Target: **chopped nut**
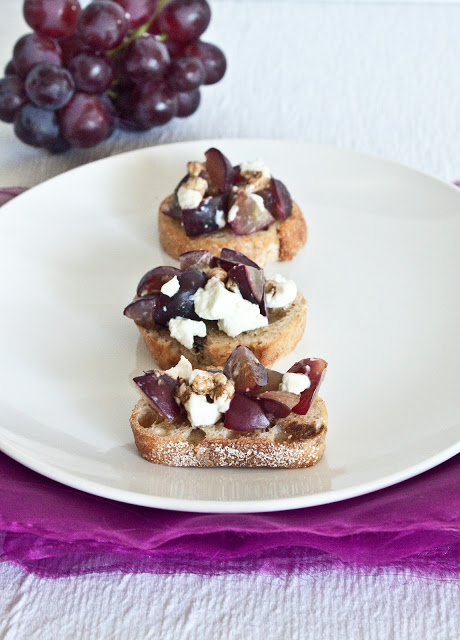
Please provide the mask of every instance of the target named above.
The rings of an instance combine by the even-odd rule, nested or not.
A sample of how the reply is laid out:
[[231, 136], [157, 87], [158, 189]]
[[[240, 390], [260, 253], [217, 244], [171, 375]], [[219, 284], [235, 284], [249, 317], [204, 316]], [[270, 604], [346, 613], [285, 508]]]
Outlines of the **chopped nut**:
[[213, 400], [220, 399], [224, 401], [232, 399], [235, 393], [235, 387], [233, 381], [229, 380], [223, 373], [214, 374], [214, 388], [210, 394]]
[[191, 161], [187, 163], [187, 170], [189, 175], [191, 176], [198, 177], [202, 171], [205, 171], [206, 169], [204, 164], [200, 162], [196, 161]]
[[239, 290], [238, 284], [231, 278], [229, 278], [226, 283], [226, 288], [230, 291], [234, 292], [238, 292]]
[[190, 399], [192, 393], [191, 389], [186, 383], [182, 383], [176, 393], [176, 396], [180, 401], [183, 405], [184, 404]]
[[198, 191], [203, 197], [206, 192], [208, 187], [207, 181], [200, 177], [190, 176], [183, 184], [182, 186], [187, 189]]
[[210, 394], [213, 390], [215, 386], [212, 373], [206, 371], [202, 371], [202, 372], [194, 377], [191, 383], [191, 388], [192, 392], [201, 395], [205, 395]]
[[245, 189], [251, 192], [256, 192], [260, 191], [269, 187], [270, 183], [270, 178], [265, 175], [260, 171], [252, 172], [254, 171], [244, 171], [240, 174], [245, 184]]
[[219, 267], [215, 267], [210, 269], [207, 272], [207, 276], [208, 274], [209, 278], [214, 277], [218, 279], [224, 283], [227, 277], [227, 272], [223, 269]]

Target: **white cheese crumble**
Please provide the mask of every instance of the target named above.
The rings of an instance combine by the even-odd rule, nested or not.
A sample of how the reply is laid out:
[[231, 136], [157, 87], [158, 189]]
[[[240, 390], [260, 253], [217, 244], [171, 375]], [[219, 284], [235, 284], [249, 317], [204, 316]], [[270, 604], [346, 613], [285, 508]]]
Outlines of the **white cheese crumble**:
[[306, 389], [308, 389], [311, 385], [310, 379], [307, 374], [293, 373], [288, 373], [290, 372], [284, 374], [279, 389], [283, 391], [299, 394]]
[[169, 297], [171, 297], [177, 293], [180, 287], [180, 285], [177, 276], [174, 276], [174, 277], [163, 285], [160, 290], [161, 292]]
[[193, 189], [189, 189], [183, 185], [178, 189], [177, 196], [178, 202], [181, 209], [193, 209], [197, 208], [201, 204], [202, 198], [202, 194], [198, 191]]
[[268, 318], [260, 313], [259, 306], [250, 302], [242, 297], [239, 291], [229, 291], [218, 278], [212, 277], [207, 283], [204, 289], [200, 288], [196, 293], [194, 299], [195, 311], [201, 318], [218, 321], [218, 328], [229, 336], [234, 337], [245, 331], [257, 329], [268, 325]]
[[271, 172], [267, 165], [261, 159], [257, 159], [252, 161], [245, 161], [240, 164], [240, 172], [260, 172], [264, 177], [269, 178], [271, 177]]
[[216, 224], [217, 224], [219, 228], [224, 228], [226, 225], [225, 215], [223, 210], [217, 210], [216, 213], [215, 218]]
[[216, 402], [208, 402], [206, 396], [193, 393], [184, 405], [190, 422], [193, 427], [209, 426], [217, 423], [220, 419], [222, 414]]
[[275, 274], [266, 284], [266, 304], [267, 308], [280, 308], [285, 307], [293, 302], [297, 295], [297, 288], [294, 281], [286, 279], [281, 274]]
[[202, 321], [197, 321], [180, 317], [175, 318], [170, 320], [168, 324], [170, 335], [188, 349], [193, 349], [194, 338], [195, 336], [204, 337], [206, 336], [206, 324]]
[[173, 367], [165, 371], [165, 375], [166, 374], [173, 378], [177, 379], [178, 378], [182, 379], [187, 380], [192, 372], [192, 366], [188, 359], [181, 355], [179, 362]]

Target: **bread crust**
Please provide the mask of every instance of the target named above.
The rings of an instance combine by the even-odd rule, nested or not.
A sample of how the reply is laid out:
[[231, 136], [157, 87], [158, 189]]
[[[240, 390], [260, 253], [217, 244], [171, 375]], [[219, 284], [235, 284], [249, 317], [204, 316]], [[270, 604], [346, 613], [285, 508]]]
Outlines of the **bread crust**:
[[168, 216], [163, 213], [172, 204], [174, 196], [170, 195], [162, 201], [159, 209], [158, 224], [160, 241], [163, 248], [171, 257], [178, 259], [182, 253], [194, 250], [205, 249], [218, 256], [223, 248], [227, 248], [241, 252], [262, 267], [269, 263], [280, 261], [287, 261], [292, 259], [306, 242], [307, 236], [307, 227], [299, 206], [294, 202], [291, 216], [285, 220], [275, 222], [265, 230], [242, 236], [237, 235], [228, 227], [212, 233], [195, 237], [188, 237], [179, 221]]
[[233, 338], [218, 330], [215, 322], [206, 321], [207, 335], [201, 347], [192, 350], [188, 349], [171, 336], [167, 328], [160, 326], [148, 330], [142, 327], [138, 326], [141, 335], [149, 351], [161, 369], [168, 369], [176, 364], [182, 355], [188, 359], [194, 368], [210, 366], [223, 366], [230, 354], [237, 345], [246, 345], [266, 367], [271, 367], [278, 360], [292, 351], [301, 338], [305, 330], [307, 305], [306, 301], [300, 292], [296, 298], [287, 308], [268, 310], [269, 326], [250, 331], [244, 332]]
[[311, 434], [304, 438], [277, 440], [280, 430], [272, 427], [273, 433], [258, 434], [253, 432], [239, 432], [227, 430], [222, 426], [217, 425], [217, 430], [227, 433], [229, 437], [217, 437], [211, 433], [197, 439], [195, 432], [202, 436], [203, 430], [184, 427], [181, 422], [174, 430], [174, 424], [158, 416], [145, 400], [141, 399], [134, 408], [130, 420], [136, 446], [141, 456], [152, 463], [172, 466], [205, 467], [262, 467], [285, 468], [304, 468], [317, 463], [324, 453], [328, 419], [326, 407], [322, 399], [317, 398], [306, 416], [295, 416], [295, 419], [310, 427]]

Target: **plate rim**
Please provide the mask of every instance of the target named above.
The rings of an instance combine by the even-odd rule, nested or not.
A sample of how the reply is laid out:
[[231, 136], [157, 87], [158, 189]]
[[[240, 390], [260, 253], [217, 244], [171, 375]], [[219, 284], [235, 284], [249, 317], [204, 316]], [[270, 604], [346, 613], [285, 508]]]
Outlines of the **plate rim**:
[[[207, 513], [253, 513], [282, 511], [329, 504], [365, 495], [394, 485], [414, 477], [431, 469], [460, 453], [460, 441], [421, 461], [403, 469], [374, 480], [344, 488], [300, 496], [255, 500], [210, 500], [156, 496], [113, 487], [73, 474], [22, 451], [12, 444], [0, 432], [0, 450], [19, 463], [54, 481], [89, 494], [129, 504], [177, 511]], [[349, 147], [310, 141], [297, 140], [286, 138], [246, 137], [242, 138], [212, 138], [194, 139], [147, 146], [110, 155], [69, 169], [31, 187], [2, 206], [2, 213], [8, 213], [18, 200], [30, 192], [47, 186], [51, 183], [86, 167], [110, 161], [123, 161], [124, 157], [137, 155], [160, 149], [200, 144], [206, 145], [247, 143], [282, 144], [321, 149], [348, 154], [409, 172], [439, 184], [457, 194], [460, 203], [460, 189], [453, 183], [400, 162], [367, 152], [357, 151]]]

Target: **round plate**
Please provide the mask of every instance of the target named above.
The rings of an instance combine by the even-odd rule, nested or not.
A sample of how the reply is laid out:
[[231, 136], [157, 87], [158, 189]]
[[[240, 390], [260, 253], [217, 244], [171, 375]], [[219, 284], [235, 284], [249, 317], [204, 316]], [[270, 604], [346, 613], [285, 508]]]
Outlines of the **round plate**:
[[[411, 477], [451, 457], [460, 450], [460, 422], [458, 418], [459, 296], [454, 284], [459, 262], [460, 190], [431, 177], [386, 161], [331, 147], [289, 142], [258, 140], [219, 140], [174, 144], [127, 153], [75, 169], [34, 188], [5, 206], [0, 213], [0, 330], [0, 446], [5, 453], [38, 472], [83, 491], [134, 504], [180, 510], [214, 512], [248, 512], [278, 510], [317, 505], [363, 494]], [[330, 412], [326, 454], [318, 465], [303, 470], [170, 468], [148, 463], [137, 454], [127, 420], [138, 396], [131, 379], [153, 365], [133, 323], [121, 315], [143, 273], [154, 266], [172, 262], [160, 248], [156, 229], [157, 206], [183, 176], [187, 160], [201, 159], [208, 146], [219, 146], [233, 162], [262, 157], [289, 189], [303, 210], [310, 231], [307, 245], [292, 262], [270, 266], [266, 271], [294, 278], [309, 302], [307, 330], [297, 349], [277, 365], [281, 372], [306, 355], [328, 359], [329, 371], [321, 391]]]

